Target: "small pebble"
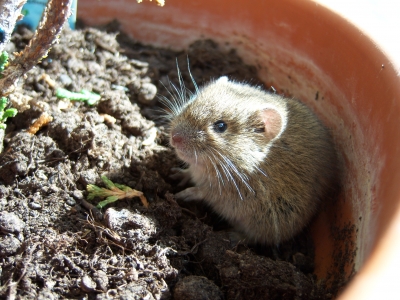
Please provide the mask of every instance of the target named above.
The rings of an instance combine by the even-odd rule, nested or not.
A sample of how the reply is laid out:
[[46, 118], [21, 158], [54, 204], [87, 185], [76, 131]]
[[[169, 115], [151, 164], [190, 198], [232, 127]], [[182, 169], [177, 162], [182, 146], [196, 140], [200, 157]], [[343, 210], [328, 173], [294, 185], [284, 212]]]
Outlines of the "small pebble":
[[25, 225], [25, 224], [18, 216], [11, 212], [12, 213], [4, 211], [0, 213], [0, 229], [2, 232], [11, 233], [19, 233], [24, 229]]
[[6, 206], [8, 202], [7, 202], [6, 198], [0, 198], [0, 211], [6, 208], [4, 207]]
[[90, 276], [86, 275], [85, 275], [81, 278], [81, 282], [80, 286], [83, 291], [88, 292], [93, 292], [96, 288], [96, 283]]
[[35, 202], [30, 202], [29, 204], [29, 208], [33, 209], [34, 210], [40, 210], [42, 207], [39, 203]]
[[133, 281], [137, 281], [139, 277], [139, 275], [136, 269], [135, 268], [131, 268], [127, 273], [128, 280], [129, 279]]
[[119, 85], [111, 84], [111, 88], [115, 90], [120, 90], [125, 92], [129, 92], [129, 88], [128, 88], [124, 86]]
[[48, 192], [53, 193], [55, 193], [59, 191], [60, 189], [54, 184], [53, 184], [49, 186], [49, 188]]
[[82, 184], [86, 186], [86, 185], [91, 184], [95, 184], [99, 176], [98, 175], [96, 171], [92, 169], [87, 169], [89, 170], [83, 171], [81, 172], [79, 180]]
[[149, 66], [149, 63], [147, 62], [137, 60], [133, 59], [130, 60], [130, 61], [135, 67], [144, 68]]
[[16, 254], [17, 252], [21, 246], [21, 242], [15, 237], [11, 235], [8, 235], [4, 236], [0, 236], [0, 257], [4, 257]]
[[108, 262], [109, 264], [114, 266], [118, 264], [119, 261], [118, 261], [117, 257], [114, 256], [110, 258]]
[[138, 213], [133, 213], [127, 209], [123, 209], [117, 210], [113, 208], [108, 208], [104, 214], [104, 218], [108, 227], [113, 230], [117, 232], [118, 234], [143, 241], [147, 239], [156, 232], [156, 226], [153, 220], [145, 216]]
[[27, 171], [28, 166], [26, 162], [25, 161], [21, 161], [13, 164], [11, 168], [12, 172], [13, 172], [17, 175], [21, 175], [26, 173]]
[[138, 99], [142, 104], [149, 105], [153, 105], [156, 99], [155, 97], [157, 93], [157, 88], [154, 84], [150, 83], [142, 83], [141, 87], [139, 91], [139, 95]]
[[74, 200], [72, 197], [67, 196], [65, 200], [65, 203], [70, 206], [75, 206], [76, 204], [75, 198]]
[[5, 185], [0, 185], [0, 197], [6, 197], [9, 193], [10, 189], [4, 186]]
[[61, 74], [59, 78], [62, 84], [66, 86], [70, 85], [71, 83], [72, 85], [72, 80], [68, 75], [64, 74]]
[[39, 179], [44, 180], [42, 181], [47, 181], [48, 179], [48, 178], [43, 170], [38, 170], [35, 174], [35, 176]]
[[97, 284], [97, 288], [100, 290], [105, 291], [103, 292], [107, 291], [108, 287], [108, 278], [107, 273], [101, 270], [99, 270], [95, 272], [93, 278], [94, 280]]
[[72, 197], [76, 199], [76, 200], [80, 200], [84, 199], [84, 197], [82, 191], [78, 190], [74, 190], [72, 193]]

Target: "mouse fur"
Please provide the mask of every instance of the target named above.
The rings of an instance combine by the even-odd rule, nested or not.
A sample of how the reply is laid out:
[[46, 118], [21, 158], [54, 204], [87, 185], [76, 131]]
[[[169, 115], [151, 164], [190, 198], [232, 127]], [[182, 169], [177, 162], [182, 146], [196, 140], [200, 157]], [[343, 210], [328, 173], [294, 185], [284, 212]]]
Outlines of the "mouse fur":
[[183, 99], [183, 92], [178, 102], [170, 102], [170, 143], [175, 150], [179, 158], [188, 164], [188, 169], [180, 171], [174, 178], [180, 177], [184, 182], [189, 180], [195, 185], [175, 194], [176, 198], [183, 200], [203, 200], [244, 235], [249, 242], [264, 244], [278, 244], [291, 238], [305, 227], [316, 212], [321, 203], [331, 196], [337, 187], [338, 171], [336, 151], [330, 133], [311, 110], [299, 101], [266, 92], [259, 87], [254, 87], [247, 84], [231, 81], [225, 76], [198, 89], [189, 99]]

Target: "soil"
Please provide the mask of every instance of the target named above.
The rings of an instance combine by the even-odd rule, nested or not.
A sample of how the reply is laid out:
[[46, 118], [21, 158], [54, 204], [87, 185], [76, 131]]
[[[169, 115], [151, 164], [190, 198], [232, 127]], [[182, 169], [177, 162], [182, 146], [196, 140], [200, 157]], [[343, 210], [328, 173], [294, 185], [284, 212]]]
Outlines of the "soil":
[[[117, 25], [113, 23], [102, 29], [86, 28], [74, 31], [65, 30], [47, 57], [20, 82], [17, 90], [10, 98], [19, 115], [8, 120], [3, 152], [0, 156], [0, 225], [1, 297], [12, 299], [250, 299], [331, 299], [343, 282], [329, 289], [314, 274], [314, 244], [307, 229], [291, 241], [276, 247], [249, 246], [245, 244], [233, 245], [229, 238], [229, 226], [200, 203], [192, 204], [177, 203], [172, 195], [181, 189], [169, 177], [171, 168], [182, 165], [168, 146], [168, 137], [159, 113], [159, 97], [168, 97], [173, 84], [179, 86], [177, 62], [187, 89], [194, 90], [187, 68], [188, 57], [191, 71], [199, 85], [222, 75], [260, 85], [256, 68], [244, 64], [234, 50], [224, 52], [211, 40], [197, 41], [185, 51], [179, 52], [142, 45], [117, 32]], [[99, 210], [94, 207], [100, 200], [88, 202], [86, 186], [91, 183], [102, 187], [101, 174], [116, 182], [143, 192], [149, 203], [148, 209], [136, 198], [119, 200]], [[99, 103], [92, 106], [82, 102], [56, 98], [54, 91], [60, 87], [76, 92], [85, 89], [102, 95]], [[25, 28], [20, 28], [13, 37], [9, 52], [22, 50], [33, 34]], [[39, 125], [36, 134], [27, 133], [35, 120], [46, 114], [52, 118]]]

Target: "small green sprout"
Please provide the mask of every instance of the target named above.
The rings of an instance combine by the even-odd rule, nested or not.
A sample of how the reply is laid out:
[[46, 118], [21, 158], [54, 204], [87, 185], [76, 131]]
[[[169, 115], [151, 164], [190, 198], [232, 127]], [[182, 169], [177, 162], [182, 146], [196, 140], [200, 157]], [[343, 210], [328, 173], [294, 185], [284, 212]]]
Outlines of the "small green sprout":
[[142, 204], [146, 207], [149, 205], [145, 197], [142, 192], [133, 189], [125, 185], [119, 184], [114, 183], [105, 176], [101, 176], [102, 180], [106, 186], [106, 188], [102, 188], [95, 185], [89, 184], [86, 188], [89, 193], [87, 199], [92, 201], [96, 197], [103, 198], [107, 198], [99, 203], [96, 207], [100, 209], [109, 204], [125, 198], [129, 198], [138, 197], [141, 199]]
[[5, 68], [8, 64], [8, 60], [9, 56], [7, 52], [5, 51], [3, 51], [0, 55], [0, 73], [4, 71]]
[[15, 117], [17, 113], [17, 109], [13, 108], [10, 108], [6, 109], [6, 108], [8, 101], [6, 97], [1, 97], [0, 100], [0, 129], [4, 130], [6, 129], [6, 125], [5, 123], [7, 119], [8, 118]]
[[93, 105], [97, 103], [100, 100], [101, 96], [97, 94], [84, 89], [79, 92], [80, 93], [72, 92], [63, 88], [58, 88], [56, 91], [56, 97], [59, 98], [66, 98], [72, 101], [80, 101], [85, 102], [89, 105]]

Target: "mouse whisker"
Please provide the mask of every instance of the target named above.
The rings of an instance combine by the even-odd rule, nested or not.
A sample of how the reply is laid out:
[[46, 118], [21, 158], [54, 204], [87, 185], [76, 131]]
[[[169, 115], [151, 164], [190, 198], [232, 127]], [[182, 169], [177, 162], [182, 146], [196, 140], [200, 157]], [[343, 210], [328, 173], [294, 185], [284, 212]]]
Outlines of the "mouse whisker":
[[196, 95], [197, 94], [199, 93], [199, 89], [197, 84], [193, 76], [192, 75], [190, 68], [190, 66], [189, 57], [187, 56], [188, 71], [192, 82], [195, 88]]
[[[223, 178], [216, 164], [212, 159], [213, 158], [209, 157], [209, 160], [214, 169], [215, 169], [217, 181], [218, 181], [219, 193], [221, 195], [222, 195], [221, 182], [223, 187], [225, 185], [223, 179]], [[213, 156], [214, 160], [217, 160], [214, 154], [211, 152], [210, 154]]]
[[182, 101], [179, 100], [179, 97], [176, 97], [161, 81], [161, 83], [167, 91], [170, 96], [173, 99], [171, 100], [166, 97], [162, 95], [158, 95], [158, 97], [161, 103], [171, 110], [172, 111], [166, 113], [171, 117], [169, 118], [171, 118], [179, 114], [181, 110], [183, 105]]
[[186, 98], [187, 90], [185, 86], [181, 71], [180, 71], [177, 58], [176, 59], [177, 70], [178, 76], [180, 87], [180, 94], [183, 100], [184, 99]]
[[249, 190], [252, 193], [254, 193], [254, 191], [250, 185], [248, 183], [248, 177], [240, 172], [239, 171], [231, 160], [224, 156], [221, 156], [222, 158], [226, 163], [228, 167], [232, 170], [234, 174], [236, 174], [243, 183]]
[[238, 193], [240, 198], [242, 201], [244, 200], [239, 188], [235, 179], [232, 175], [229, 169], [229, 167], [224, 160], [224, 158], [219, 152], [217, 152], [222, 158], [223, 160], [220, 160], [220, 165], [224, 171], [224, 175], [225, 175], [228, 181], [232, 181], [233, 184]]
[[[160, 80], [159, 81], [161, 84], [163, 86], [170, 96], [172, 98], [175, 100], [176, 99], [175, 96], [165, 84]], [[162, 95], [157, 95], [161, 98], [166, 100], [166, 102], [170, 102], [170, 100], [166, 97]], [[168, 82], [171, 87], [171, 82], [168, 77]]]
[[268, 175], [264, 172], [265, 171], [261, 169], [257, 166], [255, 167], [257, 171], [258, 171], [263, 175], [268, 178]]
[[194, 151], [196, 165], [198, 165], [198, 158], [196, 148]]
[[182, 90], [179, 90], [170, 80], [169, 82], [171, 89], [175, 91], [176, 95], [177, 96], [173, 97], [175, 102], [176, 103], [178, 108], [178, 112], [180, 112], [180, 111], [184, 105], [186, 101], [185, 94]]
[[217, 163], [221, 163], [216, 157], [213, 153], [209, 153], [213, 156], [214, 160], [215, 161], [213, 161], [210, 156], [209, 158], [214, 167], [215, 168], [218, 180], [222, 183], [222, 186], [225, 186], [225, 183], [222, 175], [220, 170], [218, 168]]
[[171, 111], [165, 108], [160, 107], [156, 107], [155, 109], [154, 107], [154, 111], [158, 114], [160, 114], [155, 117], [155, 120], [161, 120], [170, 122], [173, 117], [173, 113], [171, 113]]
[[194, 97], [196, 94], [197, 93], [193, 93], [190, 89], [187, 89], [186, 91], [189, 96], [189, 99]]

